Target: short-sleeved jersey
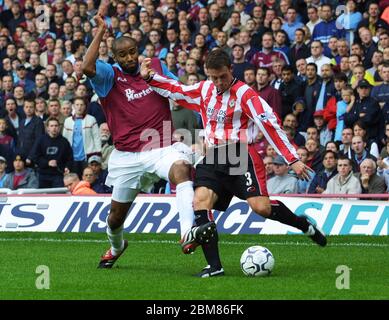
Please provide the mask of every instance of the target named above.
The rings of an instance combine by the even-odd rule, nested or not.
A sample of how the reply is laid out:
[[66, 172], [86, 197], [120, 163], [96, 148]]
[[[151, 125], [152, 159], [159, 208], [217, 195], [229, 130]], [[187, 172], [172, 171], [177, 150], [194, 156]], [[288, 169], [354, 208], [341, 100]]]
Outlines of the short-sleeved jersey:
[[[96, 65], [96, 73], [95, 77], [91, 78], [92, 85], [100, 99], [112, 137], [115, 147], [118, 151], [136, 152], [164, 147], [171, 145], [171, 133], [174, 129], [172, 128], [171, 115], [168, 99], [162, 97], [151, 89], [147, 83], [142, 79], [139, 72], [134, 75], [125, 73], [118, 64], [112, 66], [98, 59]], [[161, 63], [158, 59], [152, 59], [152, 68], [156, 71], [174, 78]]]

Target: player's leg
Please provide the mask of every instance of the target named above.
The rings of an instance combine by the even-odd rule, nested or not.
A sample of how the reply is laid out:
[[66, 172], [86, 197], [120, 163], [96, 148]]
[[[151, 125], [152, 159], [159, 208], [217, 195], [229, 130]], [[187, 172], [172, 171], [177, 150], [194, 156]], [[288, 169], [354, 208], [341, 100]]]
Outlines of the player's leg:
[[[208, 225], [214, 221], [213, 216], [211, 212], [218, 200], [216, 192], [209, 188], [202, 186], [195, 189], [194, 204], [195, 220], [197, 226], [203, 226]], [[218, 244], [218, 234], [215, 225], [210, 238], [205, 241], [199, 241], [202, 246], [203, 253], [208, 264], [197, 276], [203, 278], [224, 275], [224, 272], [220, 258]]]
[[126, 188], [114, 188], [112, 196], [110, 213], [107, 218], [107, 227], [106, 231], [111, 247], [101, 258], [99, 264], [98, 268], [112, 268], [112, 267], [116, 261], [126, 249], [128, 245], [128, 241], [123, 239], [123, 229], [124, 223], [131, 205], [137, 194], [138, 190]]
[[170, 182], [176, 185], [176, 203], [179, 214], [180, 225], [181, 239], [182, 239], [187, 231], [191, 229], [194, 223], [193, 200], [194, 195], [193, 184], [191, 177], [192, 168], [190, 163], [186, 161], [182, 160], [178, 160], [173, 163], [170, 168], [168, 176]]
[[270, 201], [268, 197], [259, 196], [257, 197], [252, 197], [247, 199], [247, 201], [253, 211], [262, 216], [269, 219], [277, 221], [284, 224], [292, 226], [300, 230], [309, 236], [316, 243], [321, 246], [325, 246], [327, 242], [325, 235], [313, 224], [304, 216], [298, 216], [291, 211], [284, 203], [278, 200], [274, 200]]
[[[302, 231], [311, 237], [313, 241], [322, 246], [326, 246], [326, 239], [323, 233], [318, 229], [305, 217], [296, 215], [286, 206], [282, 202], [277, 200], [271, 201], [268, 196], [266, 185], [266, 176], [264, 166], [262, 160], [252, 147], [249, 147], [249, 159], [247, 171], [241, 181], [242, 187], [239, 189], [243, 190], [242, 198], [246, 199], [252, 210], [258, 214], [266, 218], [280, 222], [284, 224], [292, 226]], [[248, 189], [244, 187], [248, 185]]]
[[185, 240], [185, 235], [190, 234], [191, 229], [194, 224], [193, 201], [194, 192], [193, 187], [193, 183], [191, 177], [192, 172], [191, 159], [191, 149], [183, 143], [175, 143], [174, 145], [152, 152], [153, 159], [150, 159], [150, 164], [147, 169], [161, 178], [167, 180], [171, 183], [176, 185], [176, 203], [179, 214], [181, 238], [180, 242], [184, 253], [189, 253], [193, 252], [190, 241]]

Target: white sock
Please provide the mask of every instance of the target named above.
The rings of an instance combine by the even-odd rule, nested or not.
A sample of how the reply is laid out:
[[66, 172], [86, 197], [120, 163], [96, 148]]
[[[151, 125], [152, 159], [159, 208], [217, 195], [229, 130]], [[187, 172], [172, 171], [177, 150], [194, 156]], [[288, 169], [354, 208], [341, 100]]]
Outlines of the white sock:
[[118, 255], [123, 249], [124, 248], [123, 235], [123, 226], [120, 227], [114, 230], [111, 229], [107, 222], [107, 227], [106, 232], [108, 236], [108, 238], [111, 244], [111, 251], [114, 256]]
[[177, 208], [179, 212], [180, 227], [181, 237], [184, 235], [187, 230], [191, 228], [194, 224], [194, 219], [193, 200], [194, 196], [193, 183], [192, 181], [186, 181], [181, 183], [176, 186], [176, 196]]

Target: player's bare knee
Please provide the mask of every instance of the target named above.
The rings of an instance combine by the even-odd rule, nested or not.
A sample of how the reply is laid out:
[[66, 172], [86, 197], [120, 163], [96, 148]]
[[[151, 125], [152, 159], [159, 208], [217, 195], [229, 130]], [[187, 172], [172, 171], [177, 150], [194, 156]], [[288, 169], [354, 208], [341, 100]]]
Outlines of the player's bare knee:
[[187, 181], [191, 180], [191, 169], [192, 169], [191, 165], [187, 162], [183, 160], [179, 160], [174, 163], [171, 168], [169, 174], [169, 178], [172, 183], [177, 185], [178, 184]]
[[124, 224], [126, 217], [128, 209], [127, 205], [122, 206], [118, 206], [112, 205], [111, 208], [108, 218], [108, 223], [111, 229], [114, 230], [120, 227]]
[[124, 224], [124, 220], [118, 216], [114, 214], [112, 214], [112, 211], [108, 217], [108, 224], [110, 228], [110, 229], [114, 230], [119, 228], [120, 227]]

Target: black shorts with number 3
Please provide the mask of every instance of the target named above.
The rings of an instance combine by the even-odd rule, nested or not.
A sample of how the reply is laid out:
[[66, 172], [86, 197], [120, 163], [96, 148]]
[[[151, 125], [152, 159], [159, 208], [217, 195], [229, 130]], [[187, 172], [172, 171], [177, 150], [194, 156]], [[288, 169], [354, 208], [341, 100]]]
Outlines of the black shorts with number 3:
[[246, 167], [242, 174], [236, 175], [229, 174], [228, 165], [210, 164], [206, 164], [205, 160], [196, 166], [196, 172], [194, 182], [194, 188], [205, 187], [212, 190], [217, 194], [218, 198], [217, 202], [214, 205], [213, 209], [221, 211], [225, 211], [228, 207], [233, 196], [245, 200], [251, 197], [260, 196], [268, 196], [266, 185], [266, 174], [264, 165], [262, 159], [252, 145], [248, 145], [247, 148], [248, 155]]

